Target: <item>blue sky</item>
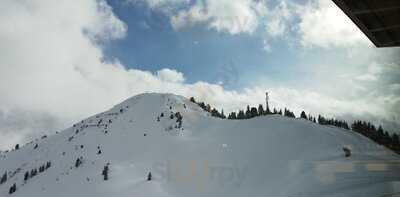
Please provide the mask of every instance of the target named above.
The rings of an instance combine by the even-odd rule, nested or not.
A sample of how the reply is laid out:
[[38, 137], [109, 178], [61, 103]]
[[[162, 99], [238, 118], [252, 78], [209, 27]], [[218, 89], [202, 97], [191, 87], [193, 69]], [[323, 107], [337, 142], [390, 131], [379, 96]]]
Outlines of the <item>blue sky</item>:
[[[133, 68], [155, 72], [163, 68], [171, 68], [183, 73], [188, 83], [193, 83], [200, 80], [212, 83], [219, 83], [228, 89], [240, 89], [264, 83], [280, 86], [291, 86], [303, 88], [319, 89], [307, 84], [314, 83], [322, 83], [315, 77], [315, 72], [326, 72], [339, 75], [344, 73], [365, 70], [368, 66], [366, 61], [359, 61], [349, 58], [349, 51], [354, 50], [355, 46], [345, 47], [328, 47], [311, 46], [305, 47], [299, 41], [299, 35], [292, 31], [286, 31], [281, 38], [275, 38], [267, 35], [263, 25], [259, 25], [252, 33], [245, 32], [232, 35], [226, 32], [208, 28], [206, 24], [197, 24], [187, 28], [177, 30], [172, 27], [169, 17], [161, 8], [152, 8], [144, 1], [117, 1], [109, 0], [108, 2], [118, 17], [128, 25], [126, 38], [107, 43], [104, 48], [106, 59], [117, 59], [128, 68]], [[286, 1], [267, 1], [268, 5], [271, 9]], [[290, 4], [307, 5], [308, 1], [287, 1]], [[299, 19], [294, 17], [286, 26], [295, 26]], [[327, 66], [321, 70], [313, 70], [312, 66], [325, 64]], [[341, 70], [345, 64], [344, 72], [337, 73], [333, 70]], [[369, 48], [373, 51], [367, 44], [361, 47]], [[264, 49], [266, 43], [270, 49]], [[269, 20], [265, 17], [259, 20]]]
[[361, 119], [384, 125], [390, 132], [400, 132], [400, 48], [377, 49], [332, 1], [324, 0], [121, 0], [84, 0], [80, 1], [60, 0], [2, 0], [0, 4], [0, 89], [0, 135], [0, 149], [10, 147], [16, 143], [28, 141], [38, 136], [66, 128], [74, 122], [105, 110], [130, 97], [145, 92], [166, 92], [178, 94], [188, 97], [193, 96], [227, 112], [249, 105], [263, 104], [266, 90], [270, 93], [271, 105], [281, 108], [288, 107], [298, 114], [303, 110], [314, 115], [319, 114], [348, 120]]
[[[124, 39], [106, 44], [105, 52], [108, 58], [117, 58], [127, 67], [149, 70], [154, 72], [165, 67], [172, 68], [184, 73], [188, 82], [192, 83], [201, 80], [213, 83], [222, 82], [226, 88], [235, 89], [249, 86], [259, 77], [266, 77], [275, 81], [279, 80], [283, 84], [302, 78], [307, 78], [307, 73], [301, 73], [300, 69], [296, 68], [305, 62], [298, 59], [304, 59], [295, 49], [290, 47], [285, 39], [274, 42], [274, 49], [269, 52], [265, 51], [263, 32], [259, 30], [251, 34], [242, 34], [234, 35], [224, 32], [218, 32], [200, 25], [177, 32], [171, 25], [169, 20], [165, 13], [154, 11], [143, 3], [129, 4], [118, 1], [109, 1], [116, 15], [129, 26], [127, 35]], [[224, 75], [225, 70], [232, 70], [241, 76], [229, 77]]]

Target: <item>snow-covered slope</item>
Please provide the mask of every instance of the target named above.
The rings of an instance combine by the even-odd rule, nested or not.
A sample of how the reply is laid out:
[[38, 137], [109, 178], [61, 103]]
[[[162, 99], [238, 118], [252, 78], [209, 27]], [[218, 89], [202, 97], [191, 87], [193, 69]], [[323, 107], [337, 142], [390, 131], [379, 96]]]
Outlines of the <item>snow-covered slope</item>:
[[[398, 156], [357, 133], [333, 127], [323, 126], [301, 119], [293, 119], [275, 115], [266, 116], [245, 120], [225, 120], [212, 117], [186, 98], [170, 94], [158, 94], [153, 93], [134, 96], [109, 110], [86, 119], [59, 133], [27, 144], [18, 150], [0, 154], [0, 177], [6, 170], [9, 176], [7, 181], [0, 185], [0, 196], [31, 197], [79, 197], [141, 196], [152, 197], [169, 196], [173, 197], [204, 196], [308, 196], [381, 196], [400, 192], [400, 173]], [[51, 167], [24, 182], [24, 173], [36, 168], [51, 160]], [[102, 169], [109, 163], [109, 180], [103, 180]], [[349, 147], [352, 151], [351, 157], [345, 158], [342, 147]], [[181, 129], [175, 115], [177, 111], [183, 116]], [[16, 193], [8, 194], [10, 188], [16, 182]], [[75, 167], [75, 161], [81, 157], [82, 163], [79, 167]], [[146, 181], [149, 171], [153, 176], [153, 181]]]

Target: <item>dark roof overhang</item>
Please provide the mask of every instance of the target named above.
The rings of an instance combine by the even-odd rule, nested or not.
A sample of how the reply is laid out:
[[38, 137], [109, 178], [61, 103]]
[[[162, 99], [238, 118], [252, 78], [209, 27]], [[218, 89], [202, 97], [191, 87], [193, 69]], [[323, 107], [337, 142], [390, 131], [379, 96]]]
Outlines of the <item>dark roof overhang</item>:
[[377, 47], [391, 47], [400, 46], [400, 0], [332, 0], [358, 27], [375, 45]]

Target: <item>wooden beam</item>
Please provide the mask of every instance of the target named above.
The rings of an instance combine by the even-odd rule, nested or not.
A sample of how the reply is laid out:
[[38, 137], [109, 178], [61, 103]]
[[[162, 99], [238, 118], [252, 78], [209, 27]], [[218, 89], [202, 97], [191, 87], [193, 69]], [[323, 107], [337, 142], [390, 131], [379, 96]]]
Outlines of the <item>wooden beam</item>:
[[400, 40], [395, 40], [395, 41], [387, 43], [384, 44], [379, 47], [400, 47]]
[[387, 26], [379, 28], [377, 28], [369, 29], [370, 32], [374, 32], [385, 31], [387, 30], [400, 28], [400, 24], [397, 25]]
[[364, 34], [368, 37], [370, 41], [372, 41], [375, 46], [377, 47], [381, 47], [382, 45], [376, 38], [369, 30], [364, 24], [352, 11], [345, 2], [344, 0], [332, 0], [345, 14], [349, 17]]
[[400, 10], [400, 6], [395, 6], [397, 7], [391, 7], [381, 8], [373, 9], [357, 10], [353, 11], [353, 14], [356, 15], [366, 14], [379, 12], [392, 11]]

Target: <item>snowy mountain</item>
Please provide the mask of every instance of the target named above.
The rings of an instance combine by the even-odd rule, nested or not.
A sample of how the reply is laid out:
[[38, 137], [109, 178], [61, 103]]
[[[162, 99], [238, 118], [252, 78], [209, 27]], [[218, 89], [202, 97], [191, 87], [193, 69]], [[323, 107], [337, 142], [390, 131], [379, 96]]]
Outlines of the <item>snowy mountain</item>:
[[[84, 197], [108, 197], [113, 196], [124, 197], [141, 196], [152, 197], [169, 196], [173, 197], [204, 196], [271, 196], [275, 197], [300, 196], [384, 196], [400, 192], [400, 162], [399, 157], [387, 149], [352, 131], [321, 125], [302, 119], [296, 119], [273, 115], [264, 116], [246, 120], [231, 120], [215, 118], [184, 97], [168, 94], [151, 93], [134, 96], [109, 110], [86, 119], [57, 134], [36, 140], [10, 152], [0, 154], [0, 178], [6, 171], [8, 179], [0, 185], [0, 196], [31, 197]], [[351, 149], [351, 157], [345, 157], [344, 147]], [[16, 189], [9, 195], [10, 187], [15, 183]], [[150, 171], [153, 180], [146, 181]], [[37, 169], [36, 175], [32, 175], [33, 169]]]

